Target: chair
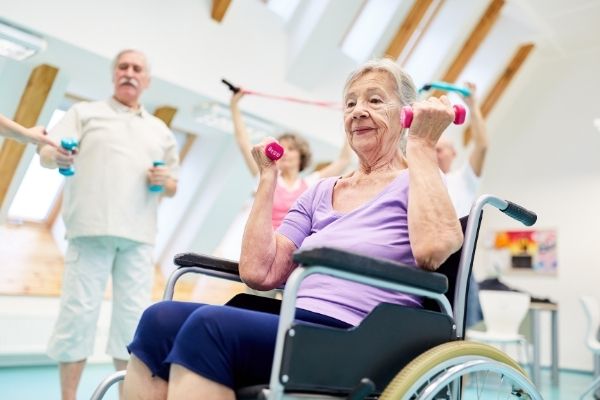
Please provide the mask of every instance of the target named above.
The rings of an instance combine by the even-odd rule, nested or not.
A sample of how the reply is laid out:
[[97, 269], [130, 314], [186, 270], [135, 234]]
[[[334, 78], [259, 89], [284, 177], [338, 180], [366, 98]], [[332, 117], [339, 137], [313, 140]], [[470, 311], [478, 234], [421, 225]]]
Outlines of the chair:
[[[600, 342], [597, 337], [597, 331], [600, 326], [600, 306], [596, 298], [586, 295], [579, 298], [587, 318], [587, 323], [588, 327], [586, 335], [586, 343], [589, 349], [593, 352], [594, 356], [600, 355]], [[585, 396], [600, 386], [600, 375], [589, 385], [579, 399], [584, 400]]]
[[[236, 394], [238, 399], [362, 399], [409, 399], [415, 394], [429, 400], [441, 393], [455, 400], [461, 397], [461, 377], [471, 372], [488, 371], [499, 374], [503, 382], [510, 382], [509, 393], [518, 396], [525, 394], [534, 400], [542, 400], [541, 396], [519, 365], [503, 353], [493, 347], [463, 340], [464, 314], [468, 284], [483, 206], [488, 204], [529, 225], [535, 223], [536, 215], [515, 204], [486, 194], [475, 203], [468, 220], [462, 219], [465, 238], [462, 250], [452, 255], [436, 273], [405, 267], [395, 262], [367, 257], [336, 249], [318, 248], [294, 254], [294, 259], [299, 265], [288, 278], [281, 304], [279, 325], [270, 381], [262, 385], [239, 389]], [[346, 330], [296, 323], [294, 319], [294, 307], [298, 289], [303, 279], [314, 273], [325, 274], [387, 289], [418, 295], [426, 299], [427, 309], [419, 309], [381, 303], [358, 327]], [[188, 271], [235, 280], [239, 279], [237, 263], [190, 253], [175, 256], [175, 263], [179, 266], [167, 283], [164, 299], [172, 299], [176, 280]], [[95, 391], [92, 400], [101, 399], [110, 385], [124, 378], [123, 370], [105, 379]], [[257, 305], [254, 301], [247, 302], [248, 296], [235, 297], [231, 306], [272, 309], [273, 303]]]
[[486, 329], [485, 331], [467, 330], [467, 339], [498, 345], [504, 350], [506, 345], [511, 344], [516, 344], [522, 356], [522, 363], [528, 366], [528, 343], [524, 336], [519, 333], [519, 328], [529, 309], [530, 301], [530, 295], [524, 293], [511, 291], [481, 290], [479, 294]]

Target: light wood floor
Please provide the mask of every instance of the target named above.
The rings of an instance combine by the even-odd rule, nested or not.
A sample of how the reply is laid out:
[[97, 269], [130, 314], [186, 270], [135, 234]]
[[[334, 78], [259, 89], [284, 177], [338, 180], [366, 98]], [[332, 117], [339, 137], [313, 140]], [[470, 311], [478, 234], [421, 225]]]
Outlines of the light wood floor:
[[[64, 263], [64, 259], [48, 229], [44, 226], [32, 224], [24, 224], [18, 225], [6, 224], [0, 226], [0, 295], [54, 296], [60, 296]], [[222, 303], [237, 293], [244, 291], [244, 285], [237, 283], [209, 277], [185, 277], [179, 280], [176, 288], [175, 299], [182, 300], [190, 300], [218, 304]], [[154, 300], [161, 299], [166, 279], [157, 267], [153, 295]], [[110, 286], [105, 296], [110, 297]]]

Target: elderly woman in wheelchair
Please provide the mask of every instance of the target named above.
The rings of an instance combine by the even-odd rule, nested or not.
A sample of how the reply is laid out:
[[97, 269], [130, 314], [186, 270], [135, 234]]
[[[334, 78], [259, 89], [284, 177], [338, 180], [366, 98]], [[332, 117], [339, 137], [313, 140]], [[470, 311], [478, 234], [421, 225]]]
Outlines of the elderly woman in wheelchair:
[[[125, 399], [231, 399], [242, 398], [240, 388], [271, 382], [271, 391], [262, 392], [271, 398], [280, 398], [292, 383], [311, 392], [348, 395], [348, 386], [335, 377], [339, 370], [351, 369], [350, 363], [369, 368], [372, 353], [394, 354], [397, 346], [409, 346], [408, 358], [388, 364], [382, 360], [385, 371], [375, 373], [366, 381], [350, 378], [357, 386], [353, 398], [381, 392], [400, 366], [429, 348], [462, 337], [462, 323], [453, 321], [451, 307], [444, 295], [448, 285], [445, 277], [433, 272], [462, 247], [463, 231], [454, 211], [436, 161], [435, 143], [454, 117], [452, 106], [444, 96], [416, 102], [416, 91], [412, 79], [391, 60], [370, 61], [350, 75], [344, 89], [344, 125], [347, 139], [358, 158], [358, 168], [345, 176], [324, 179], [301, 196], [276, 232], [271, 225], [272, 198], [277, 178], [276, 165], [263, 153], [267, 140], [253, 148], [253, 156], [260, 170], [260, 181], [251, 213], [245, 230], [238, 274], [252, 289], [269, 290], [287, 284], [281, 313], [268, 307], [237, 305], [235, 301], [223, 306], [167, 301], [153, 305], [143, 314], [130, 349], [131, 355], [123, 388]], [[434, 354], [435, 368], [425, 360], [423, 374], [436, 369], [437, 378], [452, 368], [470, 361], [490, 360], [535, 396], [535, 390], [517, 365], [488, 349], [481, 357], [461, 353], [461, 363], [448, 364], [449, 357], [439, 361]], [[370, 342], [354, 347], [358, 358], [341, 356], [339, 367], [327, 366], [336, 347], [346, 342], [348, 332]], [[414, 117], [410, 131], [400, 125], [399, 111], [405, 105], [412, 105]], [[423, 296], [429, 296], [440, 304], [441, 312], [423, 310]], [[493, 197], [499, 208], [510, 208], [516, 217], [527, 211]], [[466, 287], [470, 261], [455, 285]], [[326, 344], [316, 345], [312, 338], [324, 334]], [[328, 258], [333, 271], [317, 269]], [[368, 275], [364, 283], [353, 276], [365, 270]], [[334, 389], [327, 389], [320, 380], [334, 380]], [[297, 374], [294, 365], [299, 363], [309, 367]], [[295, 342], [296, 352], [282, 349]], [[392, 332], [393, 344], [383, 336]], [[399, 292], [414, 283], [417, 288]], [[307, 387], [306, 381], [315, 382], [315, 388]], [[367, 331], [366, 325], [375, 325], [375, 330]], [[317, 268], [299, 272], [314, 264]], [[319, 370], [320, 363], [330, 370]], [[476, 221], [477, 230], [482, 203]], [[323, 245], [334, 249], [317, 249]]]

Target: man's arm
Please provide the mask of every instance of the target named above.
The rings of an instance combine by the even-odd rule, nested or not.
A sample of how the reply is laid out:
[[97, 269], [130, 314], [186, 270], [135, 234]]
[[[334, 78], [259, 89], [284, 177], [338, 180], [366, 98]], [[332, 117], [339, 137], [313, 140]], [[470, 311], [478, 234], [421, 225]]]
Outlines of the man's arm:
[[26, 128], [19, 124], [0, 114], [0, 135], [23, 142], [35, 144], [45, 144], [54, 147], [58, 146], [56, 142], [46, 136], [46, 132], [43, 126], [38, 126], [30, 128]]
[[177, 188], [178, 180], [170, 177], [165, 182], [163, 195], [167, 197], [172, 197], [176, 194], [177, 190]]
[[488, 146], [488, 137], [485, 123], [476, 94], [476, 86], [472, 83], [469, 82], [465, 84], [471, 92], [470, 96], [464, 98], [466, 103], [469, 108], [471, 117], [470, 125], [474, 147], [470, 155], [469, 160], [470, 166], [477, 177], [481, 176], [482, 171]]

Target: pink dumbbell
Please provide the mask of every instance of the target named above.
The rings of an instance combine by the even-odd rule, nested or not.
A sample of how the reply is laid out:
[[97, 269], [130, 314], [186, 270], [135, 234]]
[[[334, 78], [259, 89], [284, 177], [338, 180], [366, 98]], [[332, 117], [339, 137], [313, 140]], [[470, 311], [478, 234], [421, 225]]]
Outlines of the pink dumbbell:
[[[403, 106], [400, 113], [400, 118], [402, 127], [407, 128], [411, 126], [413, 118], [413, 112], [412, 107], [408, 106]], [[460, 125], [464, 123], [466, 115], [466, 109], [461, 105], [452, 105], [455, 113], [455, 117], [453, 123], [457, 125]]]
[[284, 148], [276, 142], [270, 142], [265, 148], [265, 155], [270, 159], [273, 161], [276, 161], [282, 157], [284, 152]]

